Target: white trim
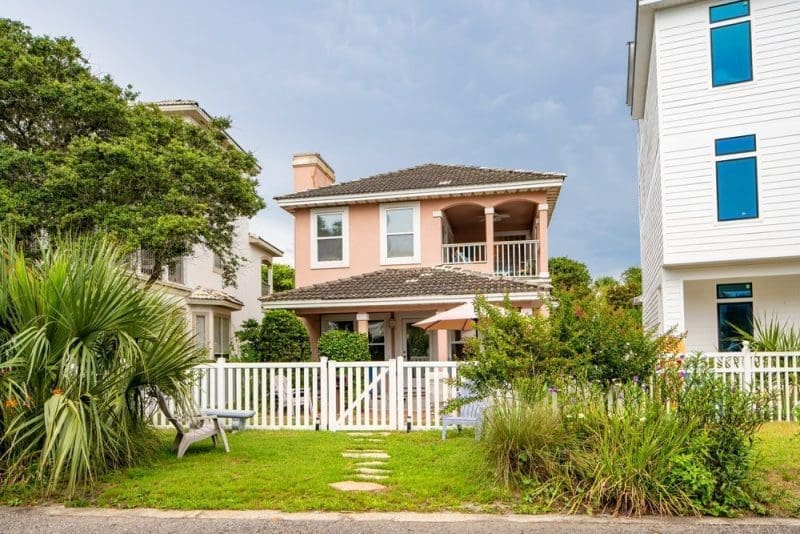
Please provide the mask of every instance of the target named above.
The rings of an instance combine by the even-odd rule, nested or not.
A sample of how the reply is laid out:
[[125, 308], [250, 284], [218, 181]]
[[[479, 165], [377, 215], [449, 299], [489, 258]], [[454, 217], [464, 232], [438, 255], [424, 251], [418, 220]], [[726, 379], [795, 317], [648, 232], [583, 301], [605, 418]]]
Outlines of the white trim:
[[[330, 300], [317, 299], [299, 300], [269, 301], [262, 303], [262, 309], [284, 309], [345, 308], [360, 306], [392, 306], [415, 305], [462, 304], [466, 301], [473, 301], [475, 297], [474, 293], [465, 295], [434, 295], [403, 297], [369, 298], [364, 299]], [[522, 293], [508, 293], [511, 301], [542, 299], [546, 292], [533, 291]], [[486, 294], [484, 297], [490, 301], [502, 301], [506, 294], [502, 293]]]
[[[421, 263], [420, 208], [420, 202], [413, 202], [409, 203], [402, 203], [380, 204], [380, 261], [381, 265], [396, 265], [417, 264]], [[412, 219], [413, 227], [413, 256], [389, 258], [387, 254], [387, 229], [386, 220], [387, 212], [399, 209], [413, 209]]]
[[356, 321], [369, 321], [370, 319], [370, 314], [368, 313], [357, 313], [356, 316]]
[[455, 196], [466, 196], [476, 194], [505, 193], [512, 192], [546, 190], [555, 188], [559, 189], [563, 184], [566, 174], [548, 173], [555, 177], [551, 180], [541, 180], [534, 182], [527, 181], [502, 184], [489, 184], [449, 187], [443, 187], [380, 192], [376, 193], [350, 194], [322, 197], [288, 198], [284, 199], [276, 198], [276, 202], [278, 206], [286, 209], [291, 208], [333, 205], [367, 202], [446, 197]]
[[[311, 240], [310, 246], [311, 250], [311, 269], [342, 268], [349, 267], [349, 208], [346, 206], [339, 206], [330, 208], [310, 210], [309, 215], [310, 236]], [[342, 218], [342, 260], [338, 261], [318, 261], [317, 223], [317, 216], [324, 214], [332, 214], [333, 213], [340, 213]]]

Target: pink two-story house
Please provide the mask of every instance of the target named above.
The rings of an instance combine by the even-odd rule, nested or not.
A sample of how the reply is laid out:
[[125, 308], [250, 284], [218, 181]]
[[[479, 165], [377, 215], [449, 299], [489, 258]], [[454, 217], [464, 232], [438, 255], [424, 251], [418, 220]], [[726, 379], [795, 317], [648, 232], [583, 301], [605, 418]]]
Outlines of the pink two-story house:
[[444, 360], [459, 357], [466, 331], [424, 331], [412, 325], [418, 321], [473, 299], [479, 294], [499, 303], [507, 293], [515, 306], [529, 314], [542, 308], [551, 285], [548, 270], [548, 224], [564, 180], [565, 174], [434, 164], [427, 164], [337, 184], [333, 168], [318, 154], [297, 154], [293, 159], [295, 193], [276, 197], [278, 205], [295, 216], [295, 249], [296, 289], [272, 295], [262, 300], [264, 309], [290, 308], [307, 323], [315, 355], [317, 340], [330, 327], [368, 333], [373, 359], [381, 360], [399, 356], [414, 360]]

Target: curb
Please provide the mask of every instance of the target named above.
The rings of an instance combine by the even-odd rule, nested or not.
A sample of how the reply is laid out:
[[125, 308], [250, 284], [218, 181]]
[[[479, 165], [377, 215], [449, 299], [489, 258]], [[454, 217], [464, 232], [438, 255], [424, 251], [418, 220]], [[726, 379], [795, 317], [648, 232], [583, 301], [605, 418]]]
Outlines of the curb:
[[730, 519], [707, 517], [662, 517], [658, 516], [624, 517], [572, 515], [473, 514], [452, 512], [430, 513], [402, 512], [305, 512], [293, 513], [269, 510], [163, 510], [148, 508], [120, 509], [106, 508], [68, 508], [60, 505], [29, 507], [0, 507], [0, 514], [7, 515], [31, 513], [41, 513], [48, 516], [75, 517], [182, 519], [230, 519], [276, 521], [316, 521], [325, 522], [348, 521], [356, 522], [379, 521], [406, 523], [465, 523], [495, 521], [502, 521], [510, 523], [541, 524], [553, 523], [574, 524], [595, 524], [660, 525], [761, 527], [765, 526], [792, 527], [800, 528], [800, 519], [751, 517]]

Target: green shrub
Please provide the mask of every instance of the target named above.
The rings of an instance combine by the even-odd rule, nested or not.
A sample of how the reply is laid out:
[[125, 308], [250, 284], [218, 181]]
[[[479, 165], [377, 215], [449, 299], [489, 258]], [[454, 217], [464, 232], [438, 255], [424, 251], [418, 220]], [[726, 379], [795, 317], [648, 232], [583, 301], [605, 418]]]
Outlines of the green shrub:
[[245, 361], [262, 362], [290, 362], [307, 361], [311, 358], [309, 337], [305, 326], [291, 310], [270, 310], [265, 313], [260, 324], [252, 319], [244, 322], [236, 335], [240, 342], [241, 359]]
[[153, 453], [159, 443], [150, 423], [148, 401], [153, 388], [157, 387], [181, 404], [191, 399], [192, 369], [202, 358], [187, 330], [184, 310], [164, 293], [143, 287], [125, 267], [122, 255], [107, 241], [95, 238], [53, 239], [41, 248], [41, 256], [34, 261], [14, 246], [14, 236], [0, 236], [0, 342], [0, 408], [0, 470], [4, 484], [27, 483], [51, 492], [64, 482], [70, 495], [87, 486], [108, 470], [139, 463]]
[[473, 384], [477, 391], [485, 395], [498, 389], [506, 390], [523, 379], [538, 375], [553, 383], [565, 377], [578, 377], [607, 384], [617, 381], [629, 381], [636, 377], [645, 378], [653, 373], [656, 361], [663, 354], [667, 336], [657, 336], [643, 330], [636, 314], [630, 310], [614, 309], [603, 301], [592, 298], [580, 298], [565, 293], [557, 303], [551, 303], [551, 317], [528, 316], [516, 311], [507, 299], [502, 308], [489, 304], [484, 298], [478, 298], [475, 305], [479, 318], [476, 328], [478, 335], [466, 343], [466, 355], [474, 364], [463, 369], [462, 375]]
[[325, 332], [321, 335], [318, 345], [319, 355], [335, 361], [369, 361], [371, 358], [369, 350], [368, 338], [366, 334], [351, 332], [343, 330], [332, 329]]

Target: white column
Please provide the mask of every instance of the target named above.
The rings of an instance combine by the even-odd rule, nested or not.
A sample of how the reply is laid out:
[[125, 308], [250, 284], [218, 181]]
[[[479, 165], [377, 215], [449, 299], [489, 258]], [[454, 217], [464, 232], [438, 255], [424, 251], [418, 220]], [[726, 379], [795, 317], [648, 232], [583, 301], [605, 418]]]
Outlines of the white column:
[[495, 260], [494, 237], [494, 214], [495, 210], [494, 207], [487, 207], [484, 209], [485, 215], [486, 251], [486, 259], [488, 267], [488, 272], [493, 275], [495, 271]]

